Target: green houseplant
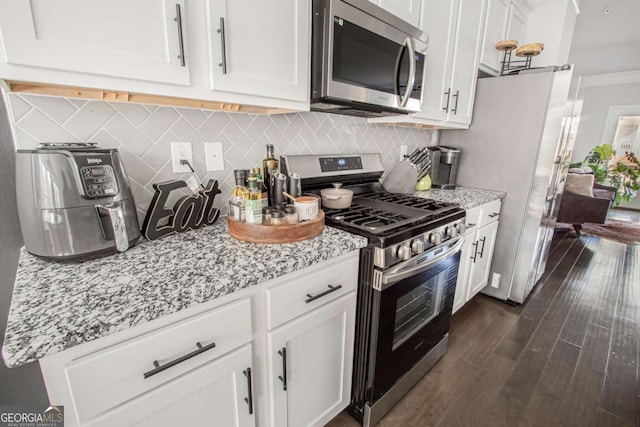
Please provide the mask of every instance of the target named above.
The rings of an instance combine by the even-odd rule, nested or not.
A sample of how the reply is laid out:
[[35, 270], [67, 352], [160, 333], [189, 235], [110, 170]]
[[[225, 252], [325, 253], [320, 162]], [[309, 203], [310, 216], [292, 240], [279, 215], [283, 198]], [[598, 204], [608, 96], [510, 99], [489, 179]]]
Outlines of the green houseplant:
[[618, 189], [614, 206], [618, 206], [622, 200], [629, 202], [635, 197], [640, 189], [640, 164], [635, 155], [631, 152], [627, 152], [621, 156], [616, 156], [616, 151], [608, 144], [603, 144], [593, 148], [587, 155], [583, 163], [588, 166], [593, 170], [596, 183], [614, 186]]

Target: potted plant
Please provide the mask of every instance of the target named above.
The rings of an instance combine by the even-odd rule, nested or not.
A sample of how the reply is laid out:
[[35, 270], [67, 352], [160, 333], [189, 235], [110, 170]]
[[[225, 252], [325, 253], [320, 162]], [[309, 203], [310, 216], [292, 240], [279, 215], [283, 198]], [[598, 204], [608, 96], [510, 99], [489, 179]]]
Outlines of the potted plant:
[[635, 197], [640, 189], [640, 163], [633, 152], [626, 152], [624, 155], [616, 156], [616, 152], [610, 144], [603, 144], [593, 148], [588, 154], [583, 162], [587, 166], [593, 170], [595, 183], [614, 186], [618, 189], [614, 206], [618, 206], [622, 200], [629, 202]]

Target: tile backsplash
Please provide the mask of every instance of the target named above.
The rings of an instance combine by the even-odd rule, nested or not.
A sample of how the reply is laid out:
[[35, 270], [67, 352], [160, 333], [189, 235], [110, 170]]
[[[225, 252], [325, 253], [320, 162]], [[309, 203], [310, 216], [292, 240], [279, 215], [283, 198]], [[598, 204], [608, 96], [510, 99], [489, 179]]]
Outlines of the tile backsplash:
[[[405, 127], [368, 124], [366, 119], [347, 116], [310, 112], [267, 116], [140, 104], [110, 102], [10, 93], [8, 96], [17, 148], [34, 148], [40, 142], [94, 142], [104, 148], [118, 148], [129, 177], [141, 224], [154, 191], [152, 184], [173, 179], [184, 179], [184, 175], [172, 173], [170, 141], [192, 142], [195, 172], [203, 183], [211, 178], [218, 180], [222, 194], [216, 198], [215, 207], [225, 210], [234, 184], [233, 170], [259, 166], [266, 152], [265, 144], [274, 143], [276, 154], [315, 154], [380, 152], [386, 168], [392, 168], [399, 159], [400, 145], [407, 144], [409, 152], [418, 147], [431, 145], [432, 131]], [[204, 142], [222, 142], [225, 165], [224, 171], [207, 173], [204, 158]]]

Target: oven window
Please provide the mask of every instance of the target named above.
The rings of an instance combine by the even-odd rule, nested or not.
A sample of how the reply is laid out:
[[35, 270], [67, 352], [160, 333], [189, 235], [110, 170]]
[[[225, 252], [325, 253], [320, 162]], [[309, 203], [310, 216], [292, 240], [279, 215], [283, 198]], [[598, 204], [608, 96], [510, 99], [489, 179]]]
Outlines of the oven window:
[[445, 283], [443, 275], [438, 275], [404, 295], [398, 298], [396, 307], [394, 333], [393, 340], [393, 350], [394, 350], [419, 331], [442, 311], [443, 305], [443, 288]]
[[[405, 92], [408, 81], [409, 68], [408, 51], [397, 43], [340, 18], [334, 17], [333, 80], [348, 84], [397, 95], [394, 88], [395, 70], [396, 62], [399, 52], [401, 56], [399, 87], [401, 93]], [[420, 99], [424, 60], [424, 54], [416, 53], [416, 77], [410, 98]]]

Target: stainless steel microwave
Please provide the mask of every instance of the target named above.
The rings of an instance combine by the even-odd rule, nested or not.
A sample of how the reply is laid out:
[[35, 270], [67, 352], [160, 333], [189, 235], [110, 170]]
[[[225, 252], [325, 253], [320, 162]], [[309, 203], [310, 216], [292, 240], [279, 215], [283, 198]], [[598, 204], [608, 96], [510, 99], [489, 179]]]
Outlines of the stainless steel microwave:
[[420, 111], [428, 37], [424, 32], [367, 0], [313, 0], [311, 86], [311, 110], [368, 117], [404, 114]]

